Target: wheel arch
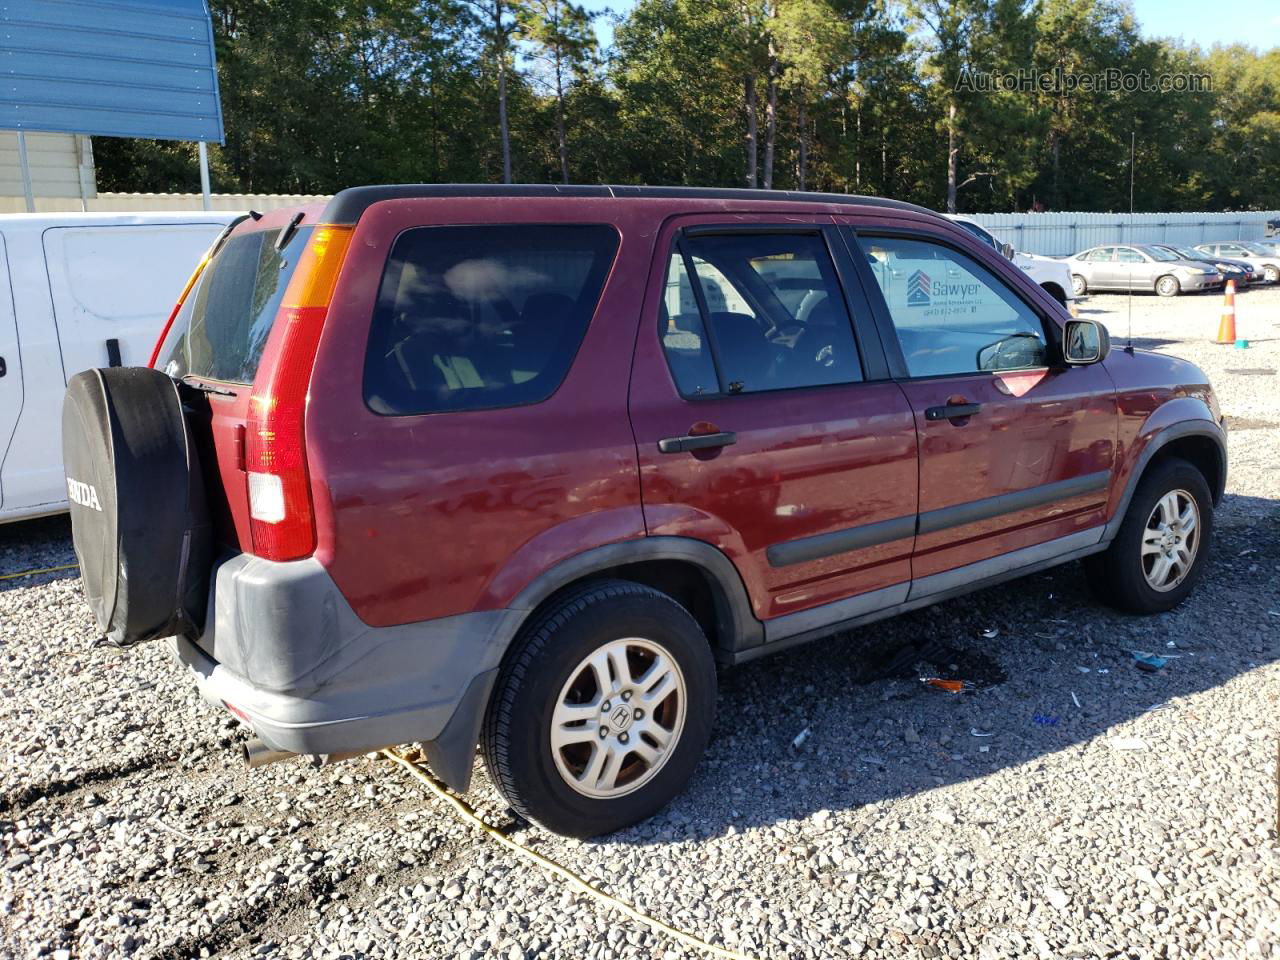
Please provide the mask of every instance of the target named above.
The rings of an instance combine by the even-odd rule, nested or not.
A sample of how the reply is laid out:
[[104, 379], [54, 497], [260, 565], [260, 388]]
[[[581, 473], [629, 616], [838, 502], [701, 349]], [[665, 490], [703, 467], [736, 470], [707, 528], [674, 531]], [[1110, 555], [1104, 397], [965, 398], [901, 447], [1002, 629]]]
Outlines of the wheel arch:
[[669, 595], [686, 607], [703, 629], [718, 659], [729, 660], [733, 653], [764, 642], [763, 626], [753, 613], [743, 581], [732, 561], [715, 547], [703, 541], [680, 537], [648, 537], [600, 546], [569, 557], [538, 576], [515, 597], [510, 607], [525, 612], [520, 625], [526, 623], [548, 602], [586, 581], [605, 578], [629, 580], [649, 586]]
[[1173, 458], [1180, 458], [1191, 462], [1205, 477], [1210, 489], [1214, 506], [1220, 504], [1224, 492], [1227, 473], [1226, 433], [1212, 418], [1177, 421], [1165, 427], [1150, 437], [1130, 473], [1120, 500], [1106, 528], [1104, 540], [1109, 541], [1117, 535], [1133, 495], [1142, 478], [1154, 464]]
[[1063, 306], [1067, 306], [1068, 302], [1065, 290], [1056, 281], [1044, 281], [1040, 285], [1045, 291]]

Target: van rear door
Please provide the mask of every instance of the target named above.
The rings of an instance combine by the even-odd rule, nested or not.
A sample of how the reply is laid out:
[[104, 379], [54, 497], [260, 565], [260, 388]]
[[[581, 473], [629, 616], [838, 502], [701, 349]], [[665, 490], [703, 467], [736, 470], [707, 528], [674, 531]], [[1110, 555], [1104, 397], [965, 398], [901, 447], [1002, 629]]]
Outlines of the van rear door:
[[[0, 236], [0, 272], [0, 511], [6, 508], [5, 481], [7, 477], [3, 467], [23, 406], [24, 394], [15, 309], [10, 285], [6, 245], [3, 236]], [[9, 506], [17, 506], [11, 496]]]
[[118, 224], [54, 227], [43, 232], [43, 246], [65, 379], [82, 370], [96, 367], [145, 365], [184, 282], [224, 225], [218, 221], [186, 223]]

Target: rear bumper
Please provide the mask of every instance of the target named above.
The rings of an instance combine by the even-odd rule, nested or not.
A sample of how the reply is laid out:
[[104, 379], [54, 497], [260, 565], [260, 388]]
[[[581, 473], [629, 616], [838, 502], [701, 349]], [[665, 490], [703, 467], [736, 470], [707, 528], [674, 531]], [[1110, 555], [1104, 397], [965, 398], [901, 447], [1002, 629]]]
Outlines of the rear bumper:
[[192, 672], [205, 698], [219, 705], [231, 705], [248, 719], [256, 735], [274, 749], [304, 754], [346, 753], [406, 742], [422, 742], [438, 775], [457, 788], [465, 790], [484, 709], [503, 654], [523, 615], [517, 610], [494, 610], [390, 627], [370, 627], [358, 618], [323, 567], [314, 559], [278, 564], [242, 554], [222, 562], [214, 572], [206, 630], [198, 640], [175, 639], [176, 657]]

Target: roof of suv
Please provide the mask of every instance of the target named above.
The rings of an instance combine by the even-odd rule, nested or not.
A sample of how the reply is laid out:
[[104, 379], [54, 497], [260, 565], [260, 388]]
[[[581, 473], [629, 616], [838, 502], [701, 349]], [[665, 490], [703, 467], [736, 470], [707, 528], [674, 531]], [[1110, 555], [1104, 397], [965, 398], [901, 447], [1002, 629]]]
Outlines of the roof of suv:
[[355, 223], [370, 205], [387, 200], [429, 198], [502, 197], [520, 198], [535, 197], [642, 199], [658, 199], [700, 201], [732, 200], [849, 205], [883, 207], [936, 216], [936, 212], [911, 203], [885, 198], [843, 194], [730, 188], [662, 187], [619, 185], [575, 185], [571, 186], [536, 184], [503, 185], [485, 184], [402, 184], [348, 188], [336, 194], [324, 208], [323, 221], [334, 224]]

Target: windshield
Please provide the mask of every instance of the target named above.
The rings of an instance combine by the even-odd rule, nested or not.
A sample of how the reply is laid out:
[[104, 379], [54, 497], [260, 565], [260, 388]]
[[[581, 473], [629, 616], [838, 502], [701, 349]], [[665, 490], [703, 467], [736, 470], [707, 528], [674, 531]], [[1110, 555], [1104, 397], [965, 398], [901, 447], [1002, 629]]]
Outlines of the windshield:
[[253, 382], [269, 334], [289, 280], [313, 228], [296, 229], [282, 250], [276, 250], [280, 229], [249, 231], [232, 235], [221, 246], [186, 299], [160, 351], [160, 370], [177, 379], [188, 376], [246, 385]]
[[1265, 256], [1269, 256], [1273, 255], [1271, 250], [1265, 245], [1257, 242], [1247, 242], [1242, 244], [1246, 249], [1253, 253]]
[[981, 240], [994, 248], [999, 249], [1000, 245], [993, 235], [980, 226], [969, 221], [961, 220], [955, 220], [956, 223]]
[[1177, 255], [1170, 251], [1162, 247], [1146, 247], [1142, 250], [1147, 253], [1153, 260], [1164, 262], [1173, 261], [1179, 259]]
[[1170, 249], [1180, 257], [1184, 259], [1193, 260], [1201, 260], [1205, 259], [1206, 255], [1202, 253], [1186, 247], [1170, 247]]

